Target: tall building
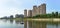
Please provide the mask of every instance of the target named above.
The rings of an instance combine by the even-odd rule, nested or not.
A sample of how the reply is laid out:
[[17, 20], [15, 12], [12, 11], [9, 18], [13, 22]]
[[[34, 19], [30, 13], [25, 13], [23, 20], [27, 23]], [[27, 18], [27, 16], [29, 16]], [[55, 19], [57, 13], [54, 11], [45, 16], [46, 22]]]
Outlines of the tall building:
[[40, 13], [41, 10], [39, 5], [38, 8], [37, 13], [40, 14], [41, 12]]
[[24, 17], [27, 17], [27, 9], [25, 9], [24, 12]]
[[39, 14], [46, 14], [46, 4], [44, 3], [39, 6], [38, 7]]
[[[46, 14], [46, 4], [45, 3], [41, 4], [41, 5], [37, 7], [35, 4], [33, 7], [33, 9], [28, 11], [28, 17], [31, 17], [42, 14]], [[27, 17], [27, 10], [24, 10], [24, 17]]]
[[43, 10], [42, 14], [46, 14], [46, 4], [44, 2], [42, 5], [42, 10]]
[[29, 10], [28, 13], [28, 17], [32, 17], [32, 10]]
[[33, 6], [32, 15], [33, 16], [35, 16], [37, 13], [37, 6], [35, 6], [37, 5]]

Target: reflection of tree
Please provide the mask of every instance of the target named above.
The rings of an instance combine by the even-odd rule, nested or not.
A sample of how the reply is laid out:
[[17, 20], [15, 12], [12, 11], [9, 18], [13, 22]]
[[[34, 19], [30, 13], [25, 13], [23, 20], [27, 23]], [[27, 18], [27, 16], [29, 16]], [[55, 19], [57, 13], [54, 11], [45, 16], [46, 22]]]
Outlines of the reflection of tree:
[[13, 20], [10, 20], [10, 23], [13, 23]]
[[56, 28], [58, 28], [58, 24], [56, 24]]
[[20, 21], [15, 21], [16, 24], [20, 24]]

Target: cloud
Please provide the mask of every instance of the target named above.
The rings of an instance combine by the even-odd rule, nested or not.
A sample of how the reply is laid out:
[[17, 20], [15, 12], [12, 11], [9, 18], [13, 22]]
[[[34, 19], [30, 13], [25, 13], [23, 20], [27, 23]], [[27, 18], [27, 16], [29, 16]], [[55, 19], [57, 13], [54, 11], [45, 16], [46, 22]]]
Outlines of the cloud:
[[34, 4], [35, 5], [39, 5], [44, 2], [46, 1], [42, 0], [0, 0], [0, 17], [3, 16], [7, 15], [5, 16], [9, 15], [22, 14], [23, 14], [24, 9], [26, 9], [27, 7], [28, 10], [32, 8]]
[[21, 1], [17, 0], [0, 0], [0, 17], [4, 16], [15, 15], [16, 14], [20, 14], [20, 12], [21, 10], [17, 8], [23, 3]]

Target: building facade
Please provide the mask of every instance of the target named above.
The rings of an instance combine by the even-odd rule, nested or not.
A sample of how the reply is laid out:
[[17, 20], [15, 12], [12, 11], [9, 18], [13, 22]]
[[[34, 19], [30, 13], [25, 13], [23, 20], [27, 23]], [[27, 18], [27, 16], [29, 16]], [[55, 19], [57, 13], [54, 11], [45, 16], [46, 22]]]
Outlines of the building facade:
[[28, 13], [28, 17], [32, 17], [32, 10], [29, 10]]
[[39, 14], [46, 14], [46, 4], [44, 3], [42, 4], [39, 6], [38, 5], [38, 10]]
[[33, 6], [32, 15], [33, 16], [35, 16], [37, 13], [37, 6], [35, 6], [37, 5]]

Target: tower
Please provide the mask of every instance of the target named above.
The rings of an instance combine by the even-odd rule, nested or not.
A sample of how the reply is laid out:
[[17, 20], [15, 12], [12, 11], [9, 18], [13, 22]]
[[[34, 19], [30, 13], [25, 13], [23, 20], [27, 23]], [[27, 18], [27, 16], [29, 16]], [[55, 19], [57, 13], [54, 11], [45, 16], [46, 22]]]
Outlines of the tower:
[[46, 4], [44, 3], [40, 6], [42, 6], [42, 14], [46, 14]]
[[28, 17], [32, 17], [32, 10], [29, 10], [28, 13]]
[[38, 7], [39, 14], [46, 14], [46, 4], [44, 3], [39, 6]]
[[27, 9], [25, 9], [24, 12], [24, 17], [27, 17]]
[[[46, 14], [46, 4], [44, 3], [42, 4], [41, 5], [37, 7], [36, 5], [33, 6], [33, 10], [29, 10], [28, 13], [28, 17], [31, 17], [42, 14]], [[25, 8], [24, 13], [24, 17], [27, 17], [27, 10]]]
[[37, 6], [35, 6], [37, 5], [33, 6], [32, 15], [33, 16], [35, 16], [37, 13]]

